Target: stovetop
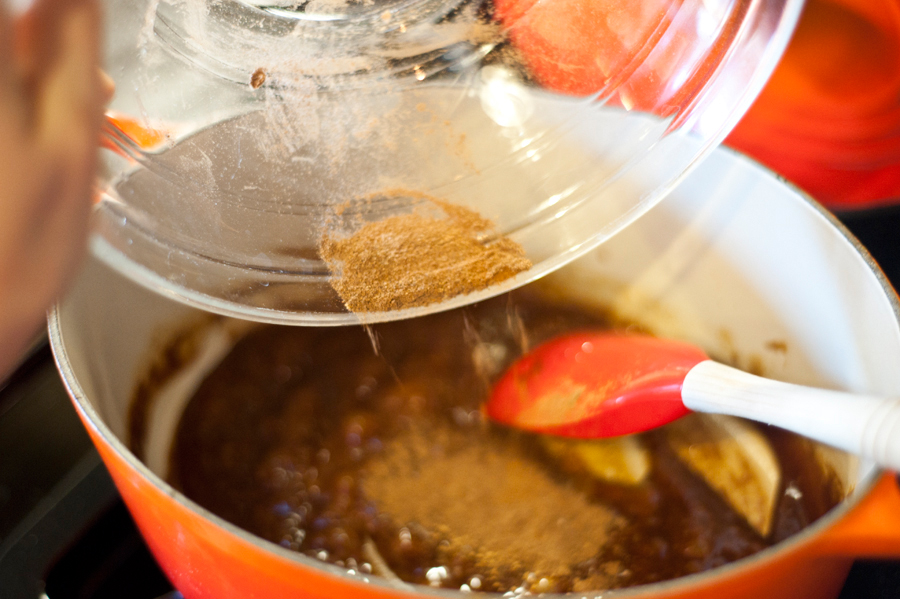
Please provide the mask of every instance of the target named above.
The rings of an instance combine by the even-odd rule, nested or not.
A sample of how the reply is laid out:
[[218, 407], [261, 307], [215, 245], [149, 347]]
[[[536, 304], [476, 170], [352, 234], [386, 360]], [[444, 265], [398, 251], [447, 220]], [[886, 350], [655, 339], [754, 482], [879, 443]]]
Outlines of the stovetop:
[[[9, 380], [0, 384], [0, 599], [174, 599], [181, 598], [155, 564], [72, 408], [55, 368], [46, 342], [36, 344], [31, 354]], [[839, 215], [879, 262], [890, 280], [900, 288], [900, 206]], [[900, 599], [900, 561], [857, 560], [839, 599]]]

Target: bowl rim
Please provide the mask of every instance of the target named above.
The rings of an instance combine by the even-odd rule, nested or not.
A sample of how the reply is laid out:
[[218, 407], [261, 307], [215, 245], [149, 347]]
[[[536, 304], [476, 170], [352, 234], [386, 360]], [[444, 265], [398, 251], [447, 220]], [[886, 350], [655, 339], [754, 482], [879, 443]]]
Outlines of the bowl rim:
[[[363, 588], [373, 586], [409, 597], [433, 596], [438, 597], [471, 598], [471, 593], [391, 580], [376, 575], [350, 574], [347, 569], [298, 553], [255, 535], [229, 522], [204, 508], [177, 490], [146, 466], [109, 427], [80, 386], [67, 353], [61, 330], [59, 302], [48, 312], [48, 331], [51, 348], [64, 385], [85, 425], [127, 465], [154, 488], [164, 494], [179, 506], [201, 517], [239, 540], [275, 557], [336, 577], [337, 581]], [[611, 599], [658, 595], [687, 590], [699, 584], [708, 584], [725, 579], [743, 569], [758, 567], [775, 560], [781, 555], [807, 544], [846, 515], [865, 499], [885, 471], [877, 466], [853, 486], [850, 495], [816, 521], [784, 540], [751, 555], [709, 570], [663, 581], [626, 588], [584, 593], [579, 595], [602, 595]], [[869, 252], [836, 217], [807, 193], [770, 169], [735, 150], [723, 147], [730, 155], [730, 160], [746, 161], [759, 170], [762, 176], [774, 177], [779, 183], [786, 186], [795, 200], [811, 212], [810, 217], [823, 218], [857, 253], [874, 276], [892, 309], [895, 322], [900, 324], [900, 299], [885, 274]], [[572, 594], [543, 594], [549, 599], [571, 598]], [[485, 596], [501, 597], [502, 593], [484, 592]]]

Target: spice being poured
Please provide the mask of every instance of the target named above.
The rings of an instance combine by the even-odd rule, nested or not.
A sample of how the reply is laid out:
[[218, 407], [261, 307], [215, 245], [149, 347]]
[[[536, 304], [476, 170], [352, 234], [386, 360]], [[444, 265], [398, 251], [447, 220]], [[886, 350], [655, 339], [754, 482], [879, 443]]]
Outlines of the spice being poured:
[[[380, 199], [410, 198], [418, 202], [413, 212], [390, 215], [380, 220], [361, 224], [350, 235], [342, 236], [326, 230], [320, 244], [319, 252], [333, 273], [332, 284], [348, 308], [355, 312], [377, 312], [424, 306], [487, 288], [530, 268], [531, 264], [522, 247], [510, 239], [496, 234], [493, 223], [472, 210], [416, 191], [393, 189], [377, 194]], [[338, 209], [338, 216], [347, 216], [347, 204]], [[374, 198], [368, 196], [360, 202], [369, 206]]]

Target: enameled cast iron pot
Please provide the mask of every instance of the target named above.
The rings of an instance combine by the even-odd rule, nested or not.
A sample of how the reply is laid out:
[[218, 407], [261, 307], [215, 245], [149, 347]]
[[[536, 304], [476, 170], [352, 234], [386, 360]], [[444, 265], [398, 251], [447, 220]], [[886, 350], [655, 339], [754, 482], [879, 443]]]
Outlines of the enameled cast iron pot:
[[[660, 205], [618, 236], [551, 277], [552, 282], [579, 300], [611, 307], [624, 317], [640, 320], [658, 334], [690, 339], [716, 355], [735, 356], [739, 366], [756, 365], [772, 378], [868, 393], [900, 395], [900, 303], [879, 269], [849, 234], [817, 205], [748, 160], [720, 148]], [[124, 439], [133, 387], [169, 331], [197, 314], [196, 310], [145, 290], [93, 262], [87, 265], [74, 289], [50, 316], [50, 337], [59, 368], [78, 411], [144, 537], [166, 574], [187, 599], [334, 597], [400, 598], [418, 596], [464, 596], [460, 593], [406, 585], [345, 572], [253, 536], [214, 516], [177, 492], [128, 450]], [[861, 556], [900, 556], [900, 498], [895, 475], [823, 447], [818, 456], [843, 479], [848, 496], [838, 507], [795, 536], [750, 558], [704, 573], [624, 591], [603, 593], [604, 597], [803, 599], [835, 597], [854, 558]], [[154, 427], [170, 427], [179, 415], [171, 410], [155, 416]]]

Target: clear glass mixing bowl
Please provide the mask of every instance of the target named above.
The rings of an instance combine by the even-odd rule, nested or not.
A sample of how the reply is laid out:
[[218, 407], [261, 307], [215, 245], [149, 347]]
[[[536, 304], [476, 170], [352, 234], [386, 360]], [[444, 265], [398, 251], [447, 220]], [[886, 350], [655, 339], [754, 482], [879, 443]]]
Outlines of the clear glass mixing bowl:
[[[118, 85], [104, 137], [102, 192], [94, 214], [93, 252], [128, 277], [165, 294], [216, 313], [275, 323], [328, 325], [408, 317], [469, 303], [532, 281], [594, 248], [652, 207], [730, 131], [760, 90], [785, 47], [801, 9], [799, 0], [308, 0], [108, 0], [108, 69]], [[413, 209], [419, 200], [385, 192], [394, 189], [416, 190], [472, 209], [495, 222], [497, 231], [522, 245], [534, 267], [487, 289], [422, 307], [358, 315], [349, 312], [331, 286], [332, 275], [316, 251], [324, 228], [345, 208], [366, 222]]]

